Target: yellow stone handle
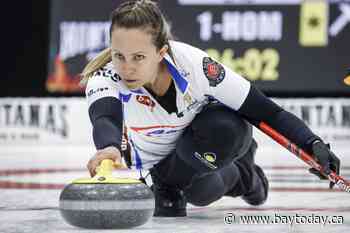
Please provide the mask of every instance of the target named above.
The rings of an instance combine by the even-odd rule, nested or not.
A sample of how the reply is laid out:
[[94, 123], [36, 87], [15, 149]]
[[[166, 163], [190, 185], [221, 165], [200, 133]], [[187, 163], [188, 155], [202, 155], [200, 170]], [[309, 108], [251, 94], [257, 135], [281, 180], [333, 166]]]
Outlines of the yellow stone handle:
[[77, 179], [72, 182], [74, 184], [127, 184], [138, 184], [142, 183], [139, 179], [131, 178], [116, 178], [112, 176], [112, 171], [115, 169], [129, 169], [122, 163], [115, 163], [113, 160], [107, 159], [101, 161], [100, 165], [96, 168], [96, 175], [92, 178], [83, 178]]
[[98, 167], [96, 169], [96, 176], [99, 177], [104, 176], [102, 177], [107, 177], [112, 175], [112, 173], [114, 166], [114, 161], [109, 159], [104, 159], [106, 160], [102, 160], [102, 161]]

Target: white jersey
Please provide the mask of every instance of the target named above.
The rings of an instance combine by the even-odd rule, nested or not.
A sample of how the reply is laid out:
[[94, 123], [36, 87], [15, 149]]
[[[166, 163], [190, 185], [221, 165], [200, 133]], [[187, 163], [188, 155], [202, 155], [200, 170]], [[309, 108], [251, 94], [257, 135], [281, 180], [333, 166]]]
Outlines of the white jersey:
[[164, 60], [175, 84], [177, 113], [173, 113], [169, 114], [152, 96], [144, 87], [136, 90], [131, 90], [126, 87], [121, 80], [117, 70], [114, 69], [111, 62], [94, 74], [94, 75], [88, 82], [86, 89], [86, 94], [89, 106], [97, 100], [106, 97], [114, 97], [120, 100], [123, 105], [123, 115], [124, 123], [127, 128], [128, 138], [132, 148], [132, 165], [139, 169], [143, 168], [147, 169], [174, 150], [177, 140], [201, 109], [210, 99], [214, 99], [237, 111], [243, 103], [248, 94], [250, 87], [250, 83], [239, 75], [223, 65], [213, 60], [203, 51], [184, 43], [172, 41], [170, 43], [174, 60], [167, 54]]

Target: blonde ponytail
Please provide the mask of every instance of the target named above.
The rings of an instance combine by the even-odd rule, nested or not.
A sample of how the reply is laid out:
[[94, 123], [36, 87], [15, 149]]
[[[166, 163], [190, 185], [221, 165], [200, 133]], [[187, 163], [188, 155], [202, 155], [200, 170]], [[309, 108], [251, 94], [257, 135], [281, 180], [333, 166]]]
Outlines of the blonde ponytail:
[[88, 79], [92, 77], [93, 73], [104, 66], [112, 60], [111, 55], [111, 49], [108, 47], [101, 52], [93, 59], [86, 65], [81, 74], [82, 79], [81, 80], [81, 84], [86, 84], [88, 80]]

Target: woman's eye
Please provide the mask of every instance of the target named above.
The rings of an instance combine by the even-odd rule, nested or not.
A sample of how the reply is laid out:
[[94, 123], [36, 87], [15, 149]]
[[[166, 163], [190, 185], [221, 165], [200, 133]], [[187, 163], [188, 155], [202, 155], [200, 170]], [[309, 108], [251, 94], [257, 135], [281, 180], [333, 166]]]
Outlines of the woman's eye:
[[114, 58], [118, 59], [119, 60], [123, 60], [123, 56], [120, 54], [114, 54]]
[[135, 58], [135, 60], [139, 61], [144, 59], [146, 57], [143, 55], [136, 55]]

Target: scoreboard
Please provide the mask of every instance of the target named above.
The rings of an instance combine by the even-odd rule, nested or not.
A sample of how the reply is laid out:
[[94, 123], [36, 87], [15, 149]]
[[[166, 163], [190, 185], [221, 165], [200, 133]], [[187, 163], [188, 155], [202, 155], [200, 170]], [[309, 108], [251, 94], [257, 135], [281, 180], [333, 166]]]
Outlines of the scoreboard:
[[[226, 65], [247, 79], [251, 81], [266, 93], [272, 96], [350, 96], [350, 87], [343, 81], [350, 64], [350, 0], [316, 1], [290, 0], [173, 0], [171, 1], [159, 1], [160, 6], [171, 25], [175, 39], [189, 43], [206, 51], [210, 56]], [[46, 84], [48, 92], [65, 94], [76, 93], [82, 93], [82, 89], [79, 85], [79, 74], [86, 63], [100, 51], [109, 45], [109, 16], [112, 10], [122, 2], [114, 0], [94, 1], [74, 0], [52, 0], [52, 10], [49, 72]]]

